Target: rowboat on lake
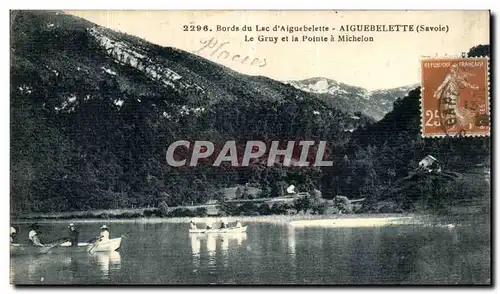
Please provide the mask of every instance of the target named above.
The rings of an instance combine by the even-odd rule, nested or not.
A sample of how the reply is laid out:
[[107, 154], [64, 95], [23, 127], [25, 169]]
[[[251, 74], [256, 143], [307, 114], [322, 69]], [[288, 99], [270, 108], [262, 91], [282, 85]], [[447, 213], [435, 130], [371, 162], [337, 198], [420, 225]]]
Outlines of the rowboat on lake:
[[10, 249], [11, 255], [41, 254], [54, 253], [66, 253], [97, 252], [110, 252], [115, 251], [120, 247], [121, 241], [121, 237], [119, 238], [115, 238], [108, 241], [95, 243], [78, 243], [78, 246], [72, 247], [70, 242], [66, 242], [59, 244], [56, 246], [47, 245], [43, 247], [36, 247], [28, 245], [20, 244], [11, 244]]
[[234, 227], [215, 229], [191, 229], [190, 228], [189, 233], [242, 233], [246, 232], [247, 226], [243, 226], [241, 227]]

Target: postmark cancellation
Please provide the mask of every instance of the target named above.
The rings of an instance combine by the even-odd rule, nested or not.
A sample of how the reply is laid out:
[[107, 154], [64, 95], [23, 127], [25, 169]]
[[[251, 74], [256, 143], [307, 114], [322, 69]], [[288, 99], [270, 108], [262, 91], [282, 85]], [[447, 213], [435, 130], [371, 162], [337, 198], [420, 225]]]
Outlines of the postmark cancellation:
[[489, 136], [490, 132], [489, 73], [489, 58], [434, 58], [432, 59], [422, 59], [421, 64], [421, 84], [422, 88], [421, 103], [421, 132], [423, 137], [470, 136]]

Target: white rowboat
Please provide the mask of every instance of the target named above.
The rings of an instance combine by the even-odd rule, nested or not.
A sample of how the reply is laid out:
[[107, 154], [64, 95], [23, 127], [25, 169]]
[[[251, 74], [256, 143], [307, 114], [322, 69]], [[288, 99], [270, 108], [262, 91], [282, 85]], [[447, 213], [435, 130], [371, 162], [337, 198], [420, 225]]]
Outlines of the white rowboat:
[[191, 229], [190, 228], [189, 233], [208, 233], [206, 234], [212, 233], [216, 233], [214, 234], [221, 233], [242, 233], [246, 232], [247, 227], [245, 226], [241, 227], [232, 227], [220, 229]]
[[78, 243], [78, 246], [72, 247], [70, 243], [66, 242], [54, 247], [50, 248], [46, 246], [44, 247], [36, 247], [28, 245], [22, 244], [11, 244], [10, 249], [12, 255], [36, 254], [57, 253], [65, 253], [94, 252], [110, 252], [115, 251], [120, 248], [121, 242], [121, 238], [115, 238], [105, 242], [89, 243]]

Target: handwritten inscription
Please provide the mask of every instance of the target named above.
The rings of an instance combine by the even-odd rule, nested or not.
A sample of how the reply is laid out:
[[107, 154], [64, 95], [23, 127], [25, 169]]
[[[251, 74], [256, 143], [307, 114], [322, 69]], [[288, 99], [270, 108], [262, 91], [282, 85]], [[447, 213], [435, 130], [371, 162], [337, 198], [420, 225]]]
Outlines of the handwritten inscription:
[[248, 64], [251, 66], [265, 67], [267, 64], [267, 59], [242, 55], [235, 52], [229, 51], [228, 46], [230, 43], [226, 41], [220, 41], [214, 37], [210, 37], [212, 38], [200, 40], [202, 46], [198, 49], [194, 51], [194, 53], [211, 57], [221, 61], [226, 60], [243, 64]]

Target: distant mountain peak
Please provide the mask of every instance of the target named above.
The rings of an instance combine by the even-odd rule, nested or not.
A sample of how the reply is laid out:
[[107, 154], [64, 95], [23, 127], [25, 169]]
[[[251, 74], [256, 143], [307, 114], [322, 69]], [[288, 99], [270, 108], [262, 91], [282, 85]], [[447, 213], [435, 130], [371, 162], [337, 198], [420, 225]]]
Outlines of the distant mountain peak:
[[388, 89], [381, 89], [370, 91], [361, 87], [348, 85], [329, 78], [321, 77], [313, 77], [307, 79], [285, 82], [297, 88], [310, 93], [317, 94], [319, 98], [325, 101], [335, 108], [352, 113], [357, 112], [361, 112], [378, 120], [391, 110], [393, 102], [398, 98], [402, 98], [410, 91], [418, 86], [418, 84], [409, 85]]
[[328, 89], [329, 85], [328, 81], [325, 79], [320, 79], [313, 86], [315, 90], [320, 91], [326, 91]]
[[406, 91], [408, 92], [416, 88], [421, 84], [418, 83], [414, 83], [416, 84], [411, 84], [393, 88], [381, 89], [379, 89], [371, 90], [370, 93], [377, 93], [391, 91], [397, 90], [402, 91]]
[[312, 93], [329, 94], [333, 95], [340, 94], [348, 94], [348, 91], [342, 87], [342, 84], [334, 80], [326, 78], [317, 77], [296, 81], [287, 81], [287, 83], [301, 90]]

